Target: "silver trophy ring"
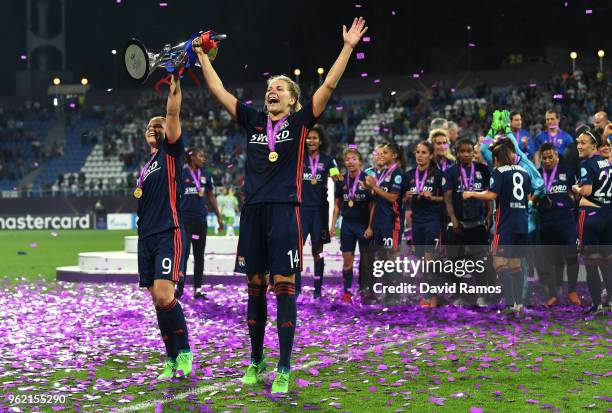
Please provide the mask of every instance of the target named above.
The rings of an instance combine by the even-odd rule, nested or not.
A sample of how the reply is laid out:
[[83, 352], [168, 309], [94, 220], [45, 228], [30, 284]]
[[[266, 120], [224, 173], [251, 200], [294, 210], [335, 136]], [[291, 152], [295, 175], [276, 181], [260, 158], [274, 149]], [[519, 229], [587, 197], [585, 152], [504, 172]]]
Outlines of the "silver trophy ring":
[[129, 77], [136, 82], [140, 83], [144, 83], [148, 77], [150, 73], [149, 57], [146, 48], [141, 42], [136, 39], [130, 39], [127, 44], [124, 50], [124, 66]]

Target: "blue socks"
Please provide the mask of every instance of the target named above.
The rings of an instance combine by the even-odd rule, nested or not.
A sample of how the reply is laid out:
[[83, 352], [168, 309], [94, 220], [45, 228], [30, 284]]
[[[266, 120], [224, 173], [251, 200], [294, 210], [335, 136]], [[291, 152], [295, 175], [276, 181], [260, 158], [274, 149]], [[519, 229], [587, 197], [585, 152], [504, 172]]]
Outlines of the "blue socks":
[[265, 334], [265, 330], [267, 319], [267, 299], [266, 297], [267, 285], [261, 285], [249, 283], [248, 288], [247, 320], [251, 345], [251, 362], [260, 363], [263, 358], [263, 346]]
[[295, 294], [295, 285], [290, 282], [279, 282], [274, 284], [274, 290], [277, 300], [277, 326], [280, 349], [280, 355], [278, 364], [278, 368], [289, 370], [292, 350], [294, 339], [297, 316], [297, 312]]

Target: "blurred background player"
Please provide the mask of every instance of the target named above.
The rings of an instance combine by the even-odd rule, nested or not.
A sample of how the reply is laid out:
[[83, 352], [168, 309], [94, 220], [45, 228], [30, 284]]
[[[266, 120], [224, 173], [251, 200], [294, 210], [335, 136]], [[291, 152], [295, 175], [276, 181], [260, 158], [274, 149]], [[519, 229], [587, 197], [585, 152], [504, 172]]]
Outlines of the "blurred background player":
[[538, 166], [540, 163], [540, 155], [537, 149], [546, 142], [551, 143], [556, 149], [559, 156], [563, 158], [566, 148], [573, 143], [573, 138], [559, 127], [560, 118], [558, 112], [553, 109], [546, 110], [545, 118], [546, 130], [537, 135], [534, 140], [534, 163]]
[[213, 95], [237, 123], [246, 129], [248, 137], [265, 135], [267, 142], [250, 139], [247, 148], [245, 183], [244, 187], [245, 203], [242, 212], [235, 271], [247, 274], [249, 297], [247, 307], [247, 320], [251, 342], [251, 363], [242, 379], [244, 384], [255, 384], [266, 365], [263, 355], [263, 347], [267, 314], [266, 290], [267, 286], [266, 273], [271, 273], [277, 302], [277, 326], [280, 349], [280, 355], [276, 375], [271, 388], [271, 393], [287, 393], [289, 389], [290, 361], [295, 331], [297, 315], [295, 295], [295, 274], [302, 269], [302, 241], [300, 225], [299, 206], [301, 202], [303, 162], [306, 136], [324, 110], [344, 71], [354, 49], [367, 29], [362, 18], [355, 18], [350, 29], [342, 28], [343, 48], [321, 85], [303, 109], [300, 103], [300, 90], [298, 85], [286, 76], [275, 76], [268, 80], [265, 101], [267, 112], [260, 112], [240, 102], [224, 88], [206, 53], [208, 47], [199, 36], [193, 43], [208, 87]]
[[[405, 191], [404, 201], [410, 203], [412, 224], [412, 241], [417, 259], [424, 258], [426, 262], [433, 260], [435, 251], [440, 239], [443, 196], [442, 192], [443, 182], [443, 175], [434, 162], [435, 149], [429, 141], [421, 141], [415, 148], [416, 167], [406, 173]], [[438, 302], [437, 297], [429, 293], [425, 293], [419, 304], [422, 307], [436, 307]], [[427, 280], [436, 285], [440, 284], [439, 278], [443, 274], [424, 274]]]
[[603, 138], [598, 132], [590, 130], [587, 125], [577, 129], [579, 154], [582, 160], [580, 177], [577, 185], [572, 186], [573, 193], [581, 197], [579, 203], [580, 211], [578, 223], [578, 234], [587, 274], [587, 283], [592, 301], [592, 305], [589, 311], [593, 313], [601, 313], [605, 310], [602, 304], [602, 284], [600, 278], [600, 271], [605, 287], [608, 292], [608, 311], [610, 306], [612, 286], [612, 250], [612, 167], [607, 159], [602, 158], [597, 149], [602, 146]]
[[[223, 220], [219, 210], [214, 192], [214, 186], [212, 176], [204, 169], [205, 157], [203, 150], [197, 148], [187, 149], [185, 156], [185, 166], [182, 170], [182, 194], [180, 202], [180, 207], [186, 235], [186, 248], [184, 258], [185, 262], [184, 266], [186, 270], [191, 248], [193, 245], [194, 267], [194, 298], [206, 299], [202, 289], [202, 283], [204, 267], [204, 257], [208, 227], [207, 222], [208, 209], [207, 201], [217, 218], [219, 230], [223, 231]], [[184, 291], [185, 277], [179, 280], [175, 294], [175, 298], [180, 299]]]
[[330, 235], [334, 237], [336, 224], [339, 216], [342, 216], [340, 235], [340, 248], [343, 258], [342, 274], [344, 290], [342, 302], [352, 303], [352, 295], [351, 290], [353, 278], [353, 267], [356, 247], [359, 243], [360, 258], [359, 275], [359, 288], [363, 295], [366, 286], [364, 282], [365, 272], [365, 257], [368, 243], [373, 233], [372, 227], [374, 215], [374, 202], [369, 191], [365, 188], [365, 179], [367, 175], [362, 170], [362, 158], [360, 152], [353, 146], [349, 145], [349, 149], [344, 152], [344, 161], [346, 173], [342, 175], [336, 183], [334, 211], [330, 228]]
[[510, 128], [515, 138], [520, 149], [524, 153], [530, 158], [533, 156], [533, 149], [535, 146], [533, 139], [530, 135], [529, 132], [523, 129], [522, 115], [518, 112], [515, 111], [510, 113]]
[[175, 285], [184, 275], [185, 236], [180, 215], [181, 177], [180, 173], [185, 156], [179, 116], [182, 97], [179, 78], [172, 76], [165, 117], [156, 116], [147, 123], [146, 140], [152, 155], [141, 171], [134, 194], [138, 201], [138, 269], [140, 278], [139, 286], [149, 288], [156, 310], [159, 328], [166, 348], [167, 359], [159, 379], [171, 378], [176, 370], [177, 374], [187, 376], [191, 372], [193, 357], [189, 344], [187, 326], [181, 305], [174, 296]]
[[226, 230], [226, 236], [234, 236], [234, 226], [236, 222], [237, 213], [239, 212], [239, 205], [238, 200], [234, 194], [233, 190], [230, 186], [229, 188], [221, 188], [221, 194], [218, 198], [218, 203], [223, 222], [225, 226]]
[[[304, 161], [302, 183], [302, 202], [300, 208], [300, 213], [302, 237], [304, 245], [309, 235], [311, 240], [314, 265], [314, 287], [313, 298], [320, 298], [324, 271], [324, 259], [321, 255], [324, 244], [330, 243], [329, 226], [329, 203], [327, 197], [328, 177], [336, 178], [339, 173], [336, 162], [332, 157], [324, 153], [329, 146], [322, 127], [315, 125], [308, 133], [306, 140], [306, 146], [308, 153]], [[296, 290], [301, 291], [301, 276], [297, 274]]]
[[515, 164], [515, 156], [513, 143], [508, 139], [500, 139], [491, 148], [495, 168], [492, 173], [490, 189], [482, 192], [470, 191], [463, 191], [463, 199], [469, 199], [473, 198], [488, 201], [496, 201], [496, 214], [492, 246], [493, 262], [496, 271], [503, 282], [506, 310], [519, 312], [523, 311], [523, 271], [521, 267], [521, 258], [524, 254], [524, 247], [527, 243], [528, 229], [528, 204], [531, 187], [529, 175], [521, 166]]
[[459, 127], [457, 123], [455, 122], [450, 121], [449, 123], [448, 121], [448, 137], [450, 142], [449, 142], [451, 146], [455, 144], [455, 143], [459, 137]]
[[574, 198], [571, 189], [576, 180], [572, 170], [566, 166], [559, 163], [559, 158], [555, 147], [547, 141], [539, 148], [542, 164], [540, 171], [545, 183], [545, 192], [537, 201], [540, 223], [539, 229], [540, 233], [541, 254], [538, 254], [539, 258], [538, 272], [541, 282], [548, 288], [547, 306], [553, 306], [558, 304], [559, 289], [562, 285], [564, 271], [567, 267], [568, 291], [567, 298], [571, 304], [580, 305], [581, 301], [576, 291], [577, 279], [579, 270], [576, 247], [577, 236], [576, 225], [576, 211]]

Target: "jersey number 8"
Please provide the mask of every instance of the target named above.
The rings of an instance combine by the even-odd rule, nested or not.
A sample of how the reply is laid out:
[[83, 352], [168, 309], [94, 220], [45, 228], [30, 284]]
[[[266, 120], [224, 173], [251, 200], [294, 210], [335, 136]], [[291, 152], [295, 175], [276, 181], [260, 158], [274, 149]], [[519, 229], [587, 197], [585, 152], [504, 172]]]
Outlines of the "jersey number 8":
[[524, 178], [522, 174], [518, 172], [515, 172], [512, 177], [513, 183], [513, 195], [516, 200], [520, 201], [524, 199], [524, 191], [523, 186], [524, 182]]

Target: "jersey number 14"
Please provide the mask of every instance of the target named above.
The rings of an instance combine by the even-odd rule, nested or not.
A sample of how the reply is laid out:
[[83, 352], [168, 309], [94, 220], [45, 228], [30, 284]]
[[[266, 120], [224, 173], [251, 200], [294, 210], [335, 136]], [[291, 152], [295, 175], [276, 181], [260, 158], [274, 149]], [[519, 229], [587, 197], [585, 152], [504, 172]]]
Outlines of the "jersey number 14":
[[291, 268], [299, 268], [299, 263], [300, 263], [298, 251], [296, 250], [290, 250], [286, 253], [289, 257], [290, 263]]

